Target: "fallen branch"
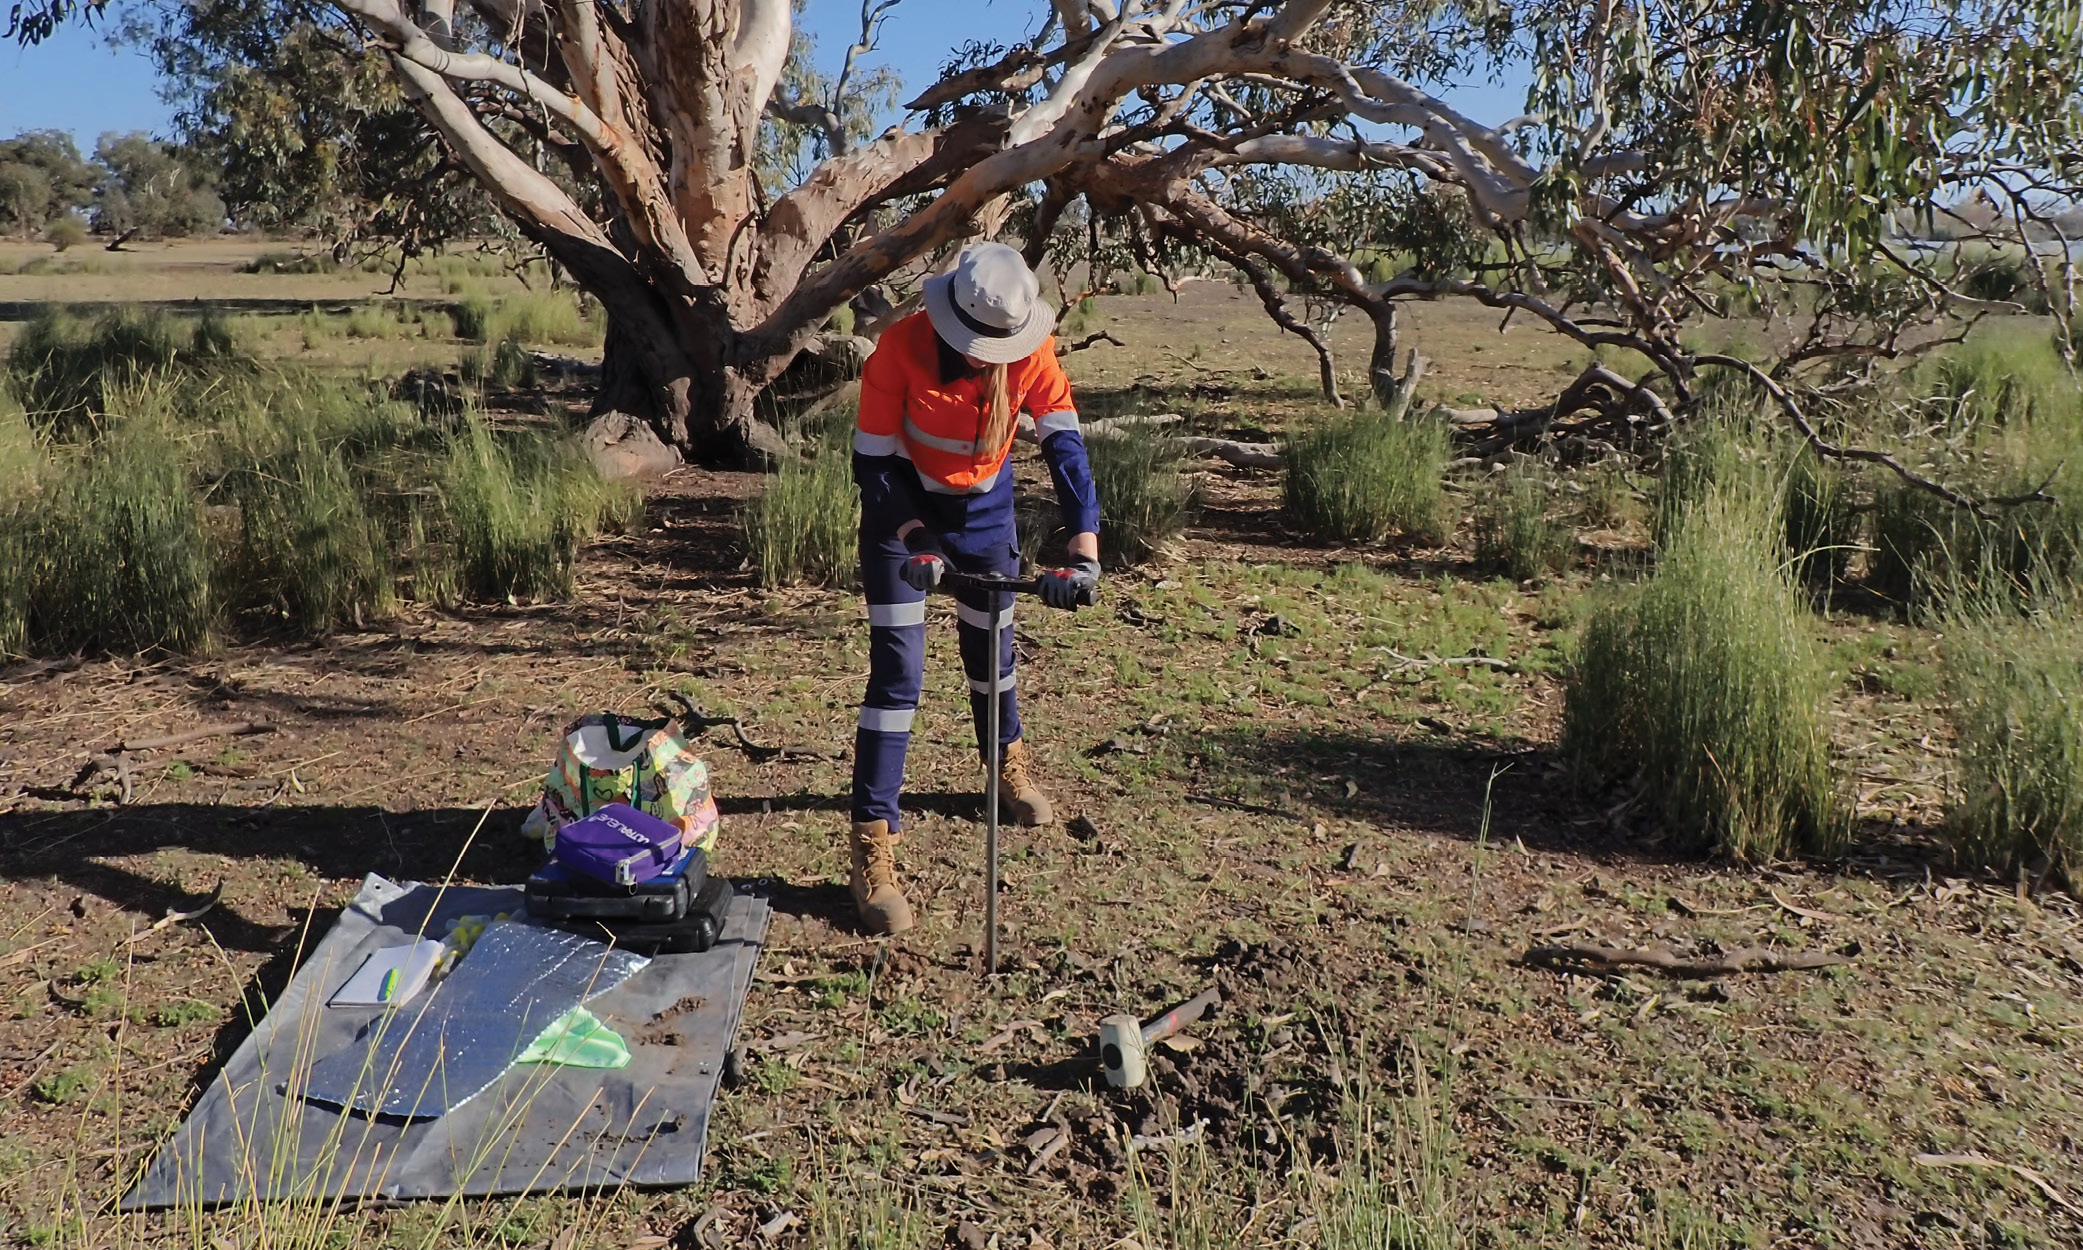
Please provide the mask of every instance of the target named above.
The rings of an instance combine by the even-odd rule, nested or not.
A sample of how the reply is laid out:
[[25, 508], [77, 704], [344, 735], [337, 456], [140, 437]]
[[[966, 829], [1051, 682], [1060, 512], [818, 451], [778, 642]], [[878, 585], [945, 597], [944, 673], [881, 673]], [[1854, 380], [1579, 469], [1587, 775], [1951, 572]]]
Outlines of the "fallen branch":
[[1794, 904], [1781, 895], [1776, 889], [1769, 889], [1768, 893], [1776, 904], [1791, 914], [1820, 922], [1842, 922], [1844, 917], [1831, 913], [1803, 908]]
[[1186, 417], [1177, 413], [1158, 413], [1154, 414], [1135, 414], [1117, 417], [1097, 419], [1081, 423], [1081, 432], [1086, 438], [1109, 437], [1155, 427], [1167, 426], [1183, 422]]
[[160, 737], [121, 741], [111, 753], [151, 751], [220, 736], [238, 736], [273, 732], [275, 727], [272, 723], [260, 721], [247, 721], [205, 726]]
[[1421, 657], [1410, 657], [1389, 647], [1388, 654], [1399, 662], [1388, 671], [1388, 675], [1392, 675], [1438, 667], [1462, 665], [1486, 667], [1499, 671], [1511, 672], [1515, 666], [1510, 661], [1487, 656], [1465, 656], [1441, 658], [1427, 654]]
[[1233, 440], [1202, 437], [1186, 437], [1177, 440], [1187, 454], [1198, 456], [1207, 455], [1221, 459], [1235, 467], [1279, 469], [1284, 462], [1277, 444], [1250, 443]]
[[1128, 346], [1109, 331], [1101, 330], [1088, 335], [1081, 339], [1071, 343], [1059, 343], [1056, 348], [1056, 355], [1061, 356], [1088, 349], [1102, 342], [1124, 349]]
[[[1236, 467], [1279, 469], [1283, 462], [1278, 445], [1199, 436], [1177, 436], [1169, 439], [1187, 456], [1215, 456]], [[1134, 435], [1153, 428], [1177, 424], [1185, 419], [1181, 414], [1164, 413], [1099, 419], [1081, 424], [1081, 431], [1086, 438], [1112, 438]]]
[[1852, 948], [1845, 953], [1780, 952], [1761, 947], [1738, 948], [1718, 956], [1683, 956], [1662, 948], [1629, 949], [1587, 945], [1537, 945], [1529, 948], [1520, 959], [1523, 964], [1574, 973], [1603, 973], [1631, 967], [1648, 968], [1679, 978], [1702, 979], [1741, 974], [1806, 970], [1849, 964], [1857, 948]]
[[2051, 1202], [2071, 1214], [2083, 1215], [2083, 1209], [2060, 1193], [2044, 1175], [2027, 1166], [2001, 1161], [1973, 1152], [1962, 1154], [1937, 1154], [1925, 1153], [1914, 1156], [1914, 1162], [1921, 1166], [1949, 1168], [1971, 1168], [2006, 1171], [2031, 1183]]

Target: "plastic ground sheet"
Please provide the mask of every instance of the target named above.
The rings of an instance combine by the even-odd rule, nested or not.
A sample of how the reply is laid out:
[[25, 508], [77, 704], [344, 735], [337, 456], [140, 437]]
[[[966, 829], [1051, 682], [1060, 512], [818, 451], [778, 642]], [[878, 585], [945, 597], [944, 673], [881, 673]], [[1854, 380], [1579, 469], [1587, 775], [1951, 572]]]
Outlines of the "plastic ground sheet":
[[[350, 1198], [394, 1199], [691, 1184], [700, 1177], [710, 1110], [769, 921], [765, 900], [736, 896], [716, 947], [698, 954], [660, 954], [610, 987], [628, 957], [588, 942], [591, 972], [580, 991], [588, 1010], [628, 1041], [632, 1062], [615, 1070], [511, 1062], [546, 1023], [574, 1003], [546, 1010], [528, 1029], [486, 1031], [489, 1043], [452, 1029], [435, 1031], [467, 1077], [455, 1088], [443, 1086], [447, 1055], [414, 1085], [397, 1081], [395, 1059], [383, 1086], [419, 1090], [407, 1101], [418, 1117], [368, 1113], [313, 1099], [312, 1079], [416, 1019], [447, 1020], [438, 985], [396, 1010], [388, 1026], [373, 1024], [371, 1009], [328, 1008], [323, 1004], [373, 950], [443, 933], [451, 918], [521, 911], [521, 892], [512, 888], [398, 885], [372, 875], [123, 1201], [123, 1207], [212, 1206], [251, 1200]], [[504, 940], [466, 955], [451, 980], [484, 954], [531, 945]], [[492, 1055], [467, 1051], [472, 1045], [491, 1045]], [[505, 1050], [515, 1032], [526, 1032], [519, 1045]]]

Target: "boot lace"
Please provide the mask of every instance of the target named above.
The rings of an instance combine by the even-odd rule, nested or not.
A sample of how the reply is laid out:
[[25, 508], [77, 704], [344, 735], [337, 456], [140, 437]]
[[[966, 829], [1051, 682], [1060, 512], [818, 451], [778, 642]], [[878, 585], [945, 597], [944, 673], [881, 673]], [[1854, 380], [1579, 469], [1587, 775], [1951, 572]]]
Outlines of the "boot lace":
[[1028, 763], [1024, 751], [1009, 751], [1002, 755], [1000, 773], [1001, 786], [1015, 794], [1034, 789], [1035, 785], [1028, 773]]
[[865, 839], [865, 872], [868, 880], [873, 886], [891, 885], [895, 883], [896, 866], [895, 839], [885, 836]]

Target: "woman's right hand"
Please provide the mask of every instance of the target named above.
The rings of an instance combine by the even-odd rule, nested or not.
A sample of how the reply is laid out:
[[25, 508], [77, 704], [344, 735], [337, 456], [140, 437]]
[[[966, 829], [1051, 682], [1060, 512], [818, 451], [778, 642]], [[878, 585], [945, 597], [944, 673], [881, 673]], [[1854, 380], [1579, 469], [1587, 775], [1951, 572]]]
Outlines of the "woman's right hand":
[[908, 528], [900, 530], [900, 537], [911, 555], [900, 567], [900, 576], [912, 589], [927, 593], [940, 583], [945, 569], [946, 560], [943, 548], [937, 537], [921, 523], [913, 521]]

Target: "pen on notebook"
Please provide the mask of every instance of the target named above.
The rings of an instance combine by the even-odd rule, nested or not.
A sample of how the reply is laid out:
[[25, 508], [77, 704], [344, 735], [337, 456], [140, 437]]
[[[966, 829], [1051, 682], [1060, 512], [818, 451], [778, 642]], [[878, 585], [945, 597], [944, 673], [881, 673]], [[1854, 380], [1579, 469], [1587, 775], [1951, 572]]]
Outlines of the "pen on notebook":
[[385, 974], [378, 997], [380, 1001], [387, 1002], [392, 1000], [397, 991], [400, 975], [400, 971], [394, 967]]

